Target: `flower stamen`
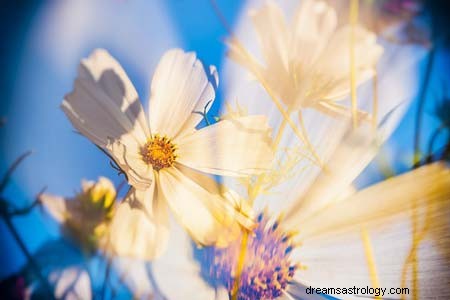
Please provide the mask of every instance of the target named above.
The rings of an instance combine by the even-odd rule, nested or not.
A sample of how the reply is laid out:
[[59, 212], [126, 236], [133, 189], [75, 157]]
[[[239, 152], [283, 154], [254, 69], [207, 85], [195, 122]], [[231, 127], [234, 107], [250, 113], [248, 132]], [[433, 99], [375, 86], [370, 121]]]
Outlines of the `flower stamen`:
[[175, 153], [176, 147], [168, 137], [164, 136], [155, 135], [150, 138], [142, 149], [141, 154], [144, 161], [145, 162], [153, 167], [154, 170], [158, 171], [164, 168], [171, 167], [174, 163], [177, 157]]

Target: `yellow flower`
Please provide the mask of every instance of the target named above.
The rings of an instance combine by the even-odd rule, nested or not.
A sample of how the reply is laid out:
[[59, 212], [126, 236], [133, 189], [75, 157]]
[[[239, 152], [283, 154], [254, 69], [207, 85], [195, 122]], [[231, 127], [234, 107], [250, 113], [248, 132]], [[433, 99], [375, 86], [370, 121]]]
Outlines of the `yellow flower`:
[[[292, 112], [303, 108], [312, 108], [333, 116], [350, 115], [349, 109], [335, 101], [345, 98], [348, 94], [350, 87], [350, 49], [350, 26], [337, 27], [337, 16], [333, 8], [324, 1], [316, 0], [306, 0], [301, 2], [289, 25], [281, 8], [274, 2], [268, 1], [260, 8], [252, 12], [251, 16], [258, 40], [264, 63], [260, 64], [250, 57], [248, 53], [236, 39], [229, 40], [231, 58], [254, 73], [258, 73], [265, 82]], [[376, 36], [360, 26], [356, 26], [354, 52], [355, 56], [356, 82], [360, 84], [373, 76], [375, 65], [383, 50], [381, 46], [376, 43]]]
[[129, 183], [132, 187], [125, 200], [118, 208], [110, 229], [110, 242], [115, 252], [120, 255], [135, 256], [150, 259], [160, 255], [165, 248], [168, 237], [168, 208], [199, 245], [223, 245], [239, 233], [241, 225], [248, 228], [254, 224], [249, 215], [241, 210], [240, 200], [230, 199], [229, 192], [216, 184], [214, 180], [198, 172], [241, 177], [260, 173], [269, 168], [273, 155], [270, 145], [270, 129], [264, 116], [247, 116], [230, 120], [224, 120], [200, 129], [195, 129], [204, 117], [194, 112], [203, 111], [214, 98], [218, 79], [216, 69], [211, 66], [206, 74], [205, 69], [194, 53], [187, 53], [175, 48], [163, 54], [152, 79], [148, 119], [145, 115], [136, 91], [121, 66], [104, 50], [97, 50], [81, 63], [73, 92], [66, 96], [62, 104], [62, 108], [75, 128], [110, 155], [126, 175]]
[[101, 242], [105, 237], [107, 226], [113, 217], [115, 210], [116, 191], [111, 181], [101, 176], [97, 182], [83, 180], [81, 184], [82, 188], [80, 192], [73, 197], [67, 198], [48, 194], [44, 194], [40, 197], [40, 201], [57, 221], [62, 224], [64, 230], [69, 236], [77, 241], [83, 249], [89, 252], [95, 251]]

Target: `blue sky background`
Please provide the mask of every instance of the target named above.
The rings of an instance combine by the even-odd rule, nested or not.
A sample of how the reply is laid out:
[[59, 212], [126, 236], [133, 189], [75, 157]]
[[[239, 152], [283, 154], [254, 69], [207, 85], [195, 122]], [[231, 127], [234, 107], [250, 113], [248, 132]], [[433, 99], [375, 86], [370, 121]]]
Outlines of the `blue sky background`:
[[[78, 189], [81, 178], [95, 179], [100, 175], [110, 177], [118, 184], [121, 180], [110, 167], [107, 158], [85, 139], [75, 133], [59, 107], [65, 93], [70, 92], [78, 61], [97, 47], [105, 47], [121, 62], [141, 96], [141, 100], [146, 101], [151, 74], [162, 53], [172, 47], [180, 47], [197, 52], [199, 57], [207, 64], [215, 64], [220, 71], [223, 64], [225, 49], [222, 39], [227, 35], [214, 13], [208, 0], [173, 0], [169, 1], [143, 0], [104, 0], [96, 2], [90, 1], [50, 1], [37, 4], [25, 1], [15, 4], [2, 12], [1, 85], [3, 95], [0, 116], [8, 118], [6, 125], [0, 129], [0, 169], [2, 174], [16, 157], [30, 148], [35, 152], [15, 173], [4, 196], [18, 206], [25, 206], [42, 187], [47, 186], [48, 192], [70, 196]], [[415, 106], [413, 105], [399, 128], [390, 140], [386, 149], [387, 157], [398, 171], [405, 171], [412, 153], [414, 116]], [[59, 236], [55, 224], [43, 217], [38, 209], [28, 216], [15, 219], [17, 227], [30, 250], [34, 251], [47, 240]], [[449, 78], [446, 72], [450, 66], [448, 55], [439, 51], [428, 97], [424, 131], [426, 137], [438, 124], [432, 114], [435, 99], [445, 96]], [[4, 224], [0, 220], [0, 279], [16, 271], [24, 264], [25, 260]], [[228, 21], [233, 25], [239, 15], [243, 1], [235, 0], [218, 1]], [[374, 163], [368, 170], [360, 185], [380, 180], [378, 169]], [[214, 105], [212, 113], [218, 114], [222, 92], [219, 85], [218, 101]]]

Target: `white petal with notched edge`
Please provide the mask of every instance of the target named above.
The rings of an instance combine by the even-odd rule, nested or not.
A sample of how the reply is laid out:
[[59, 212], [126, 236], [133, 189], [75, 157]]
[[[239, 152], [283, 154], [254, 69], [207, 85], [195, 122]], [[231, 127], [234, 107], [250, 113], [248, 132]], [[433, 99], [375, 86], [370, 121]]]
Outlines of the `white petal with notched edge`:
[[73, 125], [78, 131], [100, 147], [108, 151], [112, 158], [128, 175], [129, 183], [142, 189], [148, 187], [151, 182], [148, 166], [144, 166], [140, 155], [140, 149], [146, 142], [149, 135], [148, 125], [142, 107], [135, 90], [122, 68], [105, 50], [97, 49], [87, 58], [81, 62], [73, 91], [65, 97], [61, 107]]
[[[191, 132], [203, 118], [199, 115], [192, 112], [199, 111], [203, 112], [204, 108], [209, 101], [214, 100], [215, 94], [213, 86], [209, 81], [203, 65], [196, 57], [195, 53], [186, 53], [180, 49], [174, 49], [165, 53], [161, 59], [155, 72], [152, 80], [151, 89], [149, 117], [150, 127], [152, 132], [167, 136], [173, 138], [180, 134], [182, 130]], [[217, 77], [215, 69], [211, 69], [212, 78], [213, 82]]]
[[149, 136], [148, 126], [144, 111], [140, 102], [139, 97], [134, 87], [126, 73], [118, 62], [104, 49], [96, 49], [87, 59], [83, 59], [79, 69], [79, 77], [95, 81], [101, 89], [105, 91], [108, 95], [120, 108], [130, 120], [135, 120], [146, 136]]
[[108, 143], [108, 139], [119, 139], [125, 133], [132, 133], [137, 140], [145, 142], [148, 133], [148, 129], [142, 107], [131, 83], [123, 70], [117, 62], [104, 50], [95, 50], [92, 55], [82, 61], [80, 65], [78, 74], [73, 91], [66, 96], [62, 104], [62, 108], [77, 129], [84, 135], [86, 131], [95, 138], [94, 142], [103, 148]]
[[147, 191], [131, 190], [123, 203], [119, 204], [110, 227], [109, 238], [106, 247], [110, 246], [113, 252], [120, 256], [139, 257], [143, 259], [153, 259], [160, 256], [166, 248], [169, 235], [167, 207], [160, 197], [154, 194], [153, 184]]
[[257, 174], [269, 169], [271, 165], [271, 159], [273, 155], [270, 143], [270, 127], [268, 126], [266, 117], [262, 116], [250, 116], [245, 117], [221, 121], [213, 125], [201, 129], [190, 135], [184, 137], [177, 141], [179, 148], [178, 152], [179, 156], [178, 161], [182, 164], [207, 173], [222, 175], [245, 176], [251, 174]]

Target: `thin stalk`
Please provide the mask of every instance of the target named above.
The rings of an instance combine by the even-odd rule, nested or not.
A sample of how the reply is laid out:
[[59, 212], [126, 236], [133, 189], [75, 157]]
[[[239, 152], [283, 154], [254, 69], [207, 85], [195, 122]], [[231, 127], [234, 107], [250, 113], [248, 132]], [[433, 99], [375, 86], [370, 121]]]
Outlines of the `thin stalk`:
[[242, 239], [240, 253], [238, 260], [237, 270], [237, 274], [236, 279], [234, 283], [234, 290], [232, 294], [232, 300], [237, 300], [239, 295], [239, 285], [241, 277], [245, 259], [247, 247], [248, 237], [249, 234], [248, 231], [245, 231]]
[[7, 185], [11, 176], [13, 173], [17, 168], [26, 158], [32, 154], [32, 151], [27, 151], [18, 157], [12, 164], [9, 168], [6, 173], [2, 179], [0, 183], [0, 192], [1, 194]]
[[35, 200], [29, 206], [22, 208], [15, 208], [6, 212], [9, 217], [13, 217], [17, 216], [26, 215], [32, 211], [35, 207], [41, 205], [41, 202], [40, 197], [45, 191], [47, 187], [44, 187], [37, 195], [35, 198]]
[[[371, 280], [372, 285], [375, 289], [380, 287], [377, 271], [374, 253], [373, 252], [373, 246], [368, 232], [366, 228], [362, 226], [361, 231], [361, 236], [363, 243], [367, 263]], [[375, 299], [382, 299], [378, 296], [377, 295]]]
[[350, 9], [350, 54], [349, 52], [350, 58], [350, 79], [351, 101], [352, 118], [353, 124], [353, 128], [356, 128], [358, 125], [358, 112], [357, 101], [356, 82], [357, 72], [356, 68], [355, 55], [355, 35], [356, 27], [358, 20], [359, 0], [351, 0]]
[[423, 115], [425, 107], [425, 101], [432, 72], [436, 51], [434, 45], [429, 54], [427, 62], [425, 77], [422, 86], [419, 99], [416, 115], [415, 133], [414, 138], [414, 142], [413, 168], [418, 168], [421, 164], [420, 146], [422, 125], [423, 121]]
[[[266, 176], [265, 172], [257, 177], [255, 184], [251, 187], [249, 188], [248, 195], [248, 202], [249, 202], [252, 207], [254, 202], [254, 201], [260, 192], [261, 190], [261, 186]], [[276, 152], [277, 150], [285, 129], [286, 127], [287, 121], [283, 117], [283, 119], [279, 127], [273, 143], [272, 146], [273, 151]]]
[[38, 265], [24, 243], [14, 225], [10, 217], [6, 215], [3, 215], [3, 220], [4, 218], [5, 223], [12, 234], [19, 247], [27, 259], [28, 262], [38, 278], [45, 289], [48, 292], [50, 299], [54, 299], [52, 289], [49, 283], [42, 273], [41, 273], [39, 265]]
[[[276, 135], [273, 143], [272, 146], [275, 152], [276, 148], [277, 149], [283, 135], [285, 128], [287, 124], [286, 118], [285, 120], [283, 117], [282, 123], [281, 123], [278, 131]], [[289, 111], [288, 112], [289, 114]]]

